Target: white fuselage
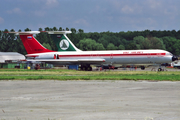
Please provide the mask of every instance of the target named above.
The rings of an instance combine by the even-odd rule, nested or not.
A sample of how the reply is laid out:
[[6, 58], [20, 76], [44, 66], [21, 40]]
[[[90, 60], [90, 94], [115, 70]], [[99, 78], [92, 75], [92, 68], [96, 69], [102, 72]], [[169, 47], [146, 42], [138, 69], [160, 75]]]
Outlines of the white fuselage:
[[[78, 60], [82, 59], [91, 60], [98, 59], [102, 59], [106, 60], [100, 65], [109, 65], [122, 64], [120, 65], [127, 64], [157, 64], [168, 63], [172, 62], [172, 58], [173, 56], [170, 52], [163, 50], [115, 50], [113, 51], [87, 51], [61, 52], [53, 52], [34, 54], [30, 54], [30, 56], [38, 56], [34, 58], [37, 60], [46, 59], [54, 59], [54, 55], [58, 55], [60, 60], [67, 60], [67, 62], [48, 62], [50, 63], [61, 64], [65, 65], [72, 64], [74, 63], [68, 62], [68, 60], [74, 60], [78, 59]], [[91, 64], [96, 64], [97, 66], [97, 63], [93, 63]], [[80, 64], [82, 63], [78, 63], [76, 64]]]

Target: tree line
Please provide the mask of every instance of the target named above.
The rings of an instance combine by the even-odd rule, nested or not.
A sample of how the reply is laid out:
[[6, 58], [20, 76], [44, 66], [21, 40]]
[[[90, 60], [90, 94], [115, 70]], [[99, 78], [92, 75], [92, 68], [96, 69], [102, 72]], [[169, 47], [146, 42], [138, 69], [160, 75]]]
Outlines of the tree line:
[[[68, 29], [70, 28], [62, 29], [62, 27], [59, 28], [59, 29], [55, 27], [51, 28], [47, 27], [43, 29], [39, 27], [39, 31], [68, 31], [72, 31], [72, 33], [67, 35], [72, 42], [80, 49], [84, 51], [95, 50], [127, 50], [148, 49], [161, 49], [166, 50], [170, 52], [175, 55], [180, 55], [180, 29], [179, 31], [171, 30], [158, 31], [154, 30], [153, 31], [147, 30], [141, 31], [113, 32], [94, 32], [84, 33], [84, 30], [80, 29], [76, 30], [75, 28]], [[6, 28], [3, 32], [0, 29], [0, 51], [3, 52], [18, 52], [22, 54], [27, 54], [25, 49], [19, 37], [14, 34], [4, 33], [8, 31]], [[35, 35], [35, 38], [45, 47], [49, 49], [57, 51], [57, 48], [54, 42], [48, 34], [44, 32]], [[31, 31], [28, 27], [23, 31]], [[11, 29], [10, 31], [12, 32], [15, 30]], [[21, 30], [18, 31], [21, 32]]]

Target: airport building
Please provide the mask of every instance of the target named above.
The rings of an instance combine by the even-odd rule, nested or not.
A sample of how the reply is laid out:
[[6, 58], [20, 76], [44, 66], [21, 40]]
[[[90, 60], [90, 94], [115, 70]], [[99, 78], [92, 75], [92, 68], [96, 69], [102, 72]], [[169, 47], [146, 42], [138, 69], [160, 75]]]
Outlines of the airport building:
[[25, 60], [26, 59], [25, 56], [19, 53], [15, 52], [0, 52], [0, 68], [24, 68], [24, 63], [23, 65], [22, 60]]

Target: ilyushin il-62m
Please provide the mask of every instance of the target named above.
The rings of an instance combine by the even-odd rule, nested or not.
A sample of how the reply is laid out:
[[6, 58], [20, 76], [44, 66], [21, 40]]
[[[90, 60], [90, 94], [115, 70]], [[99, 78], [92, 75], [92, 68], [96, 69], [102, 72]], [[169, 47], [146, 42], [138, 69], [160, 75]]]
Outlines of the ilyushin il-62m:
[[[92, 69], [91, 65], [100, 66], [106, 66], [127, 65], [142, 65], [141, 69], [145, 69], [144, 65], [160, 65], [163, 63], [170, 63], [173, 61], [178, 60], [178, 58], [169, 52], [164, 50], [155, 50], [157, 49], [151, 50], [115, 50], [93, 51], [82, 51], [77, 48], [69, 39], [66, 35], [67, 34], [71, 33], [71, 31], [44, 31], [42, 32], [46, 32], [51, 35], [52, 38], [55, 42], [58, 48], [58, 51], [54, 51], [47, 49], [38, 42], [33, 36], [33, 34], [38, 34], [41, 32], [39, 31], [28, 31], [26, 32], [10, 32], [8, 33], [13, 33], [17, 35], [19, 35], [28, 54], [26, 55], [27, 59], [27, 61], [37, 61], [44, 62], [52, 64], [71, 65], [80, 65], [80, 69], [83, 70], [91, 71]], [[157, 69], [161, 71], [161, 68]]]

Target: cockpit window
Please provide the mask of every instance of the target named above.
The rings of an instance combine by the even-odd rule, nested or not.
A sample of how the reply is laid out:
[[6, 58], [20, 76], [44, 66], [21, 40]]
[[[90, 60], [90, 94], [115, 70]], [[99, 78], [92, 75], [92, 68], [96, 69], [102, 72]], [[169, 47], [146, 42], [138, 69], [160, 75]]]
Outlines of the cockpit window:
[[173, 56], [173, 54], [172, 54], [168, 52], [168, 53], [165, 54]]

